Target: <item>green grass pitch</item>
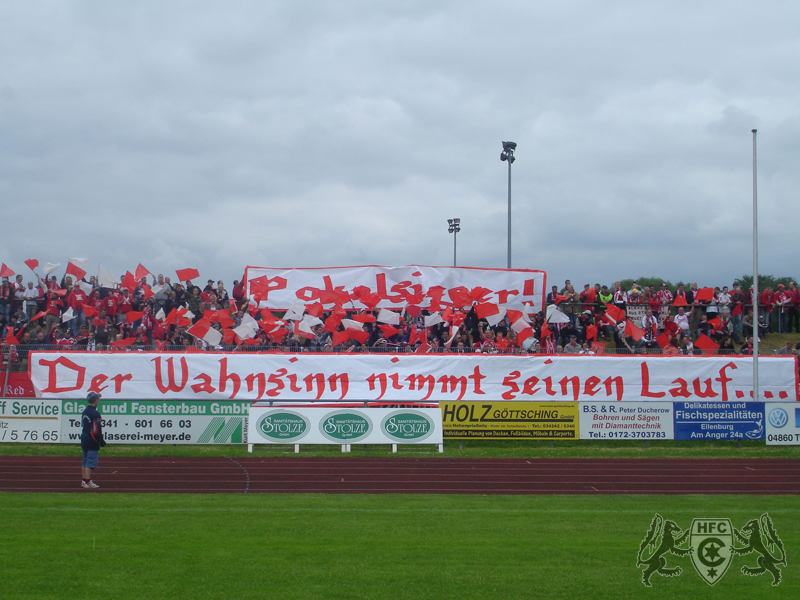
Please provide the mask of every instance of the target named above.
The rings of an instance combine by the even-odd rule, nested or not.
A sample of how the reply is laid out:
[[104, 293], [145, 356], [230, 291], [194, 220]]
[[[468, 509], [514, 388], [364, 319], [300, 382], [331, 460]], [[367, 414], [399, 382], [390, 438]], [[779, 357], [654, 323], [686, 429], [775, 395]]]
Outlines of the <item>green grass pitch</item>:
[[[105, 600], [170, 598], [213, 599], [371, 599], [668, 598], [800, 598], [800, 503], [795, 496], [536, 496], [376, 495], [105, 495], [88, 492], [84, 494], [0, 494], [0, 574], [0, 597], [13, 599], [100, 598]], [[736, 527], [768, 511], [789, 557], [781, 585], [773, 589], [770, 576], [746, 577], [738, 571], [743, 564], [755, 564], [755, 555], [734, 558], [728, 573], [712, 588], [702, 581], [687, 558], [669, 556], [669, 566], [682, 566], [684, 574], [674, 578], [652, 577], [653, 588], [644, 588], [635, 557], [655, 511], [686, 529], [695, 517], [728, 517]]]

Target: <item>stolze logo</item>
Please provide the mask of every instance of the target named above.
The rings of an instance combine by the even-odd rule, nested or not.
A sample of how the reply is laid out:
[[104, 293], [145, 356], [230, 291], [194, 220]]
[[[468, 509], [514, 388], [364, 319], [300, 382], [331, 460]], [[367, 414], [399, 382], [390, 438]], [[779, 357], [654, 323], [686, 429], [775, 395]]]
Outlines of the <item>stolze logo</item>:
[[302, 438], [308, 433], [310, 425], [308, 419], [302, 415], [293, 411], [283, 410], [278, 410], [266, 413], [259, 419], [256, 425], [256, 430], [261, 436], [270, 441], [286, 443], [293, 442]]
[[788, 421], [788, 415], [784, 409], [779, 407], [774, 407], [770, 412], [768, 418], [771, 425], [776, 428], [781, 428], [787, 425]]
[[432, 420], [423, 413], [412, 411], [402, 411], [393, 413], [384, 418], [381, 424], [381, 429], [388, 437], [401, 442], [421, 441], [429, 437], [434, 432], [434, 424]]
[[727, 571], [734, 556], [744, 556], [757, 552], [756, 566], [743, 565], [740, 570], [743, 575], [757, 576], [767, 573], [772, 574], [772, 586], [780, 585], [781, 578], [781, 566], [787, 565], [784, 547], [767, 512], [759, 518], [749, 520], [740, 531], [733, 526], [728, 518], [698, 518], [693, 520], [690, 528], [684, 531], [673, 521], [656, 514], [652, 520], [647, 533], [640, 546], [637, 558], [637, 567], [645, 567], [642, 573], [642, 581], [645, 586], [652, 587], [650, 580], [654, 573], [666, 577], [678, 577], [684, 570], [679, 566], [667, 567], [668, 554], [682, 557], [689, 556], [696, 571], [705, 582], [712, 586], [719, 582]]
[[356, 411], [341, 410], [327, 415], [320, 421], [320, 432], [327, 438], [335, 442], [342, 443], [350, 443], [359, 441], [367, 437], [371, 432], [373, 428], [371, 420], [365, 415]]

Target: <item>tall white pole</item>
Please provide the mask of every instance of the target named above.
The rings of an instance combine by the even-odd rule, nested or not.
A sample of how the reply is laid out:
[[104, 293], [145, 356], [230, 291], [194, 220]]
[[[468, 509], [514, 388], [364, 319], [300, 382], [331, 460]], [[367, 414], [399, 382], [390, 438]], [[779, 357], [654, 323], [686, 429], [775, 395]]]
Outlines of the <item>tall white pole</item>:
[[512, 225], [511, 216], [511, 159], [508, 162], [508, 213], [507, 236], [507, 269], [511, 269], [512, 265], [511, 252], [512, 251], [511, 230]]
[[753, 401], [759, 401], [758, 357], [759, 351], [759, 328], [758, 305], [759, 299], [758, 276], [758, 231], [757, 190], [757, 147], [756, 143], [757, 129], [752, 129], [753, 159], [752, 175], [753, 179], [753, 290]]

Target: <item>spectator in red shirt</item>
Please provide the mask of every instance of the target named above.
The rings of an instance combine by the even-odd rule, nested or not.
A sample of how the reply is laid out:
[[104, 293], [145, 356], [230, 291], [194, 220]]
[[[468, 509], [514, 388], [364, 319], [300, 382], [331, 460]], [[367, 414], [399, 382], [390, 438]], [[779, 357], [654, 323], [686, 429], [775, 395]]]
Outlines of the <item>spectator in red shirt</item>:
[[117, 306], [116, 311], [118, 323], [123, 323], [122, 316], [133, 309], [133, 300], [128, 289], [123, 287], [122, 291], [122, 295], [117, 298], [116, 302]]
[[791, 295], [787, 293], [783, 284], [779, 284], [777, 292], [774, 294], [773, 299], [776, 310], [776, 316], [778, 333], [786, 333], [788, 320], [789, 310], [792, 300]]
[[48, 294], [47, 303], [45, 311], [46, 316], [45, 321], [47, 329], [47, 333], [50, 334], [54, 328], [58, 326], [60, 322], [61, 313], [66, 309], [66, 302], [52, 289]]
[[787, 333], [791, 333], [794, 326], [795, 333], [800, 333], [800, 290], [798, 290], [796, 282], [791, 281], [787, 292], [791, 297], [791, 301], [789, 305], [787, 331]]
[[117, 308], [118, 290], [112, 294], [108, 294], [105, 298], [102, 299], [103, 305], [109, 318], [111, 319], [112, 323], [116, 323]]
[[235, 301], [237, 310], [239, 310], [244, 303], [245, 295], [245, 288], [244, 284], [237, 280], [235, 280], [233, 285], [232, 294], [233, 298]]
[[88, 298], [85, 292], [77, 285], [70, 290], [70, 292], [67, 298], [67, 304], [73, 311], [74, 317], [70, 322], [73, 333], [77, 334], [81, 326], [86, 327], [86, 317], [83, 310], [84, 304], [88, 304]]

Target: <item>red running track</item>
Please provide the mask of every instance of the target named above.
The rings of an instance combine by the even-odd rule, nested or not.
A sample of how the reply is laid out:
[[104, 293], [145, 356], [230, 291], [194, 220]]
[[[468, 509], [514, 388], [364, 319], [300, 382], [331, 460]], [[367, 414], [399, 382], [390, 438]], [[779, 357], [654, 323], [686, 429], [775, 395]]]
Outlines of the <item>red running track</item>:
[[[666, 460], [646, 459], [528, 459], [366, 458], [108, 458], [102, 457], [94, 479], [102, 486], [97, 492], [178, 493], [431, 493], [454, 494], [800, 494], [800, 459], [703, 460], [695, 459]], [[80, 488], [80, 458], [1, 456], [0, 461], [0, 491], [94, 493]]]

